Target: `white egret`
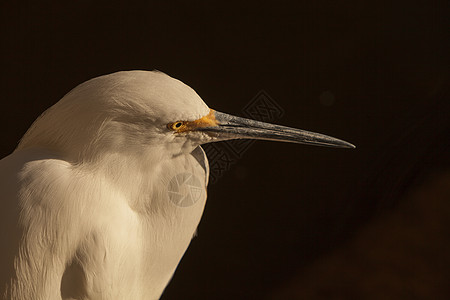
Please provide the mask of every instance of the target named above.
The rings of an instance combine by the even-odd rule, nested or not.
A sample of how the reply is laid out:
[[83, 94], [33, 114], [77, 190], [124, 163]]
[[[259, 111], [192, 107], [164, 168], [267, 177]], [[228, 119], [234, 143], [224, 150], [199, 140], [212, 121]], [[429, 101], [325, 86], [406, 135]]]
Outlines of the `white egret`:
[[183, 83], [160, 72], [128, 71], [98, 77], [79, 85], [38, 118], [24, 136], [14, 152], [0, 161], [0, 206], [1, 262], [0, 279], [2, 296], [6, 299], [109, 299], [158, 299], [167, 285], [192, 238], [200, 220], [206, 200], [206, 188], [208, 181], [208, 162], [200, 144], [239, 138], [270, 140], [348, 148], [353, 146], [347, 142], [319, 134], [255, 121], [232, 116], [209, 109], [195, 91]]

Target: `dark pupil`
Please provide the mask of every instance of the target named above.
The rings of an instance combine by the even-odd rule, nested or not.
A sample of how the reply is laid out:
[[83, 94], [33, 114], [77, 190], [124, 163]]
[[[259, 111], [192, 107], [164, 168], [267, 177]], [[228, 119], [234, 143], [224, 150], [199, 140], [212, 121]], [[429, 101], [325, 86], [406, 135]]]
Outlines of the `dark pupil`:
[[178, 128], [183, 124], [179, 123], [176, 123], [175, 126], [177, 128]]

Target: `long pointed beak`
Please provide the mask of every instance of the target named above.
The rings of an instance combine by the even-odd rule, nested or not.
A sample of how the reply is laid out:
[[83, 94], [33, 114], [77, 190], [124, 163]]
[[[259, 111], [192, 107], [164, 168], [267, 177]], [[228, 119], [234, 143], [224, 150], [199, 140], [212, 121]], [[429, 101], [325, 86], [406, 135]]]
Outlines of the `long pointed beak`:
[[214, 118], [214, 122], [195, 128], [196, 131], [203, 131], [214, 137], [216, 141], [236, 139], [249, 139], [288, 142], [341, 148], [355, 148], [354, 145], [345, 141], [325, 135], [298, 129], [277, 125], [234, 116], [227, 114], [211, 110], [210, 118]]

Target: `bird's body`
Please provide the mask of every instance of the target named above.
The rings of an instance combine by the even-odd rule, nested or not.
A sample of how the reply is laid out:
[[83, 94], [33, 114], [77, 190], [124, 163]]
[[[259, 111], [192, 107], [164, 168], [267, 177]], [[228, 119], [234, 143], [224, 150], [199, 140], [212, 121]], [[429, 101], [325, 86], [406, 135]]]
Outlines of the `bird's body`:
[[[93, 172], [85, 167], [74, 166], [50, 153], [22, 151], [1, 161], [0, 168], [19, 175], [13, 182], [1, 180], [1, 191], [11, 191], [9, 195], [3, 193], [2, 218], [3, 241], [10, 241], [22, 235], [22, 241], [3, 245], [10, 254], [19, 255], [14, 257], [2, 255], [2, 267], [15, 260], [15, 267], [9, 266], [10, 272], [4, 280], [12, 279], [9, 298], [17, 299], [124, 299], [157, 299], [170, 279], [181, 257], [189, 244], [199, 222], [206, 200], [205, 191], [199, 201], [188, 207], [180, 207], [169, 201], [167, 191], [168, 177], [153, 173], [151, 177], [142, 170], [124, 167], [116, 172], [123, 172], [133, 181], [131, 190], [120, 190], [102, 169]], [[205, 159], [199, 147], [198, 156], [178, 156], [167, 169], [164, 163], [159, 166], [174, 176], [181, 170], [202, 175], [204, 191], [206, 173], [198, 159]], [[11, 228], [10, 224], [21, 224], [16, 228]], [[15, 203], [5, 203], [6, 199]], [[16, 212], [20, 208], [20, 218]]]
[[[86, 114], [78, 114], [73, 110], [89, 101], [93, 101], [92, 97], [81, 98], [84, 93], [92, 94], [92, 84], [72, 92], [40, 118], [23, 139], [14, 153], [0, 161], [2, 198], [1, 204], [2, 240], [6, 241], [23, 237], [20, 241], [2, 246], [10, 255], [0, 257], [2, 266], [9, 265], [8, 272], [2, 272], [2, 284], [8, 284], [8, 298], [25, 299], [157, 299], [170, 279], [181, 257], [187, 248], [200, 220], [206, 200], [207, 160], [202, 149], [198, 145], [196, 150], [156, 157], [151, 146], [141, 151], [120, 147], [141, 148], [136, 142], [146, 130], [123, 120], [108, 120], [106, 115], [88, 116], [102, 125], [82, 133], [85, 120], [75, 119]], [[198, 177], [203, 191], [201, 198], [189, 207], [178, 206], [169, 200], [168, 187], [170, 180], [178, 174], [186, 172]], [[114, 109], [129, 109], [129, 118], [139, 107], [126, 107], [126, 99], [114, 99], [118, 91], [103, 91], [103, 101], [116, 101]], [[167, 80], [176, 87], [180, 83], [161, 73], [138, 72], [133, 80]], [[127, 85], [128, 76], [116, 76], [107, 83], [119, 89]], [[71, 123], [73, 136], [63, 136], [58, 125], [59, 120]], [[76, 146], [91, 147], [100, 153], [90, 150], [95, 157], [80, 156], [79, 152], [87, 151]], [[115, 127], [111, 137], [98, 130], [102, 127]], [[98, 149], [90, 142], [96, 139], [103, 148]], [[145, 114], [145, 107], [141, 107], [141, 113]], [[130, 131], [121, 136], [120, 131]], [[90, 107], [96, 103], [86, 103]], [[163, 153], [171, 150], [161, 149]]]
[[[206, 189], [208, 178], [208, 161], [199, 144], [233, 138], [238, 134], [234, 119], [209, 109], [193, 90], [179, 81], [159, 72], [133, 71], [116, 73], [91, 80], [77, 87], [41, 116], [28, 131], [14, 152], [0, 161], [0, 232], [2, 240], [0, 262], [0, 283], [4, 299], [34, 299], [39, 300], [70, 299], [159, 299], [196, 231], [206, 202]], [[226, 124], [227, 133], [216, 132], [218, 124]], [[280, 139], [272, 134], [263, 139]]]

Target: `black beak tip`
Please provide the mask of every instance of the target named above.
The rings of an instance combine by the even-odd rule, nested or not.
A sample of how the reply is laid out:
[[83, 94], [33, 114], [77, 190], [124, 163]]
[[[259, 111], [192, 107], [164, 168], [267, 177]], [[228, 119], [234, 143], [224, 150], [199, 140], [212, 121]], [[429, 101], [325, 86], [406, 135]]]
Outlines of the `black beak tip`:
[[350, 143], [345, 141], [340, 141], [342, 142], [338, 145], [336, 145], [337, 147], [351, 149], [355, 149], [356, 147], [356, 146]]
[[346, 148], [355, 149], [356, 147], [356, 146], [352, 144], [347, 142], [346, 144]]

